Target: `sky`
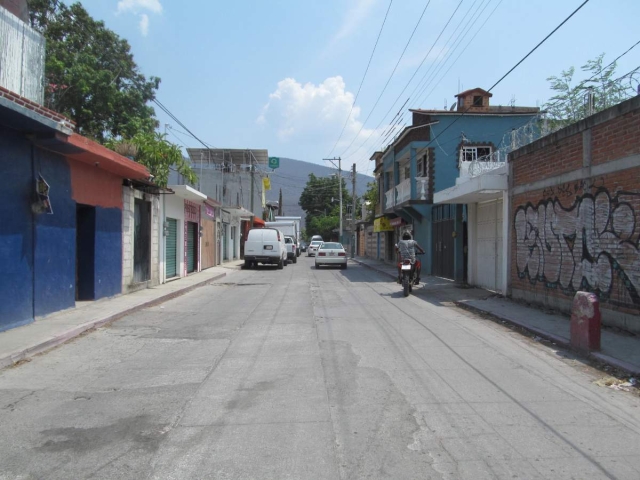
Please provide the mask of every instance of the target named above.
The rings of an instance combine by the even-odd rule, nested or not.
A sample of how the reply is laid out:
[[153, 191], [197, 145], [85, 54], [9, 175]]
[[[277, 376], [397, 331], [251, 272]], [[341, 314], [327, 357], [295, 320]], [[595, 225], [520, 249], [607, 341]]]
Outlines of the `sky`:
[[[355, 163], [360, 173], [372, 173], [371, 153], [386, 145], [384, 138], [390, 124], [411, 124], [409, 108], [449, 108], [460, 91], [477, 87], [488, 89], [584, 1], [578, 0], [235, 0], [231, 2], [200, 0], [80, 0], [91, 15], [131, 43], [133, 56], [143, 74], [162, 78], [157, 98], [192, 132], [206, 143], [219, 148], [245, 148], [268, 149], [269, 154], [328, 165], [324, 158], [341, 156], [345, 170]], [[576, 83], [587, 77], [578, 69], [603, 52], [607, 64], [640, 40], [637, 25], [640, 14], [640, 0], [591, 0], [515, 70], [493, 89], [492, 105], [542, 106], [553, 94], [546, 79], [574, 65]], [[156, 108], [163, 132], [166, 126], [169, 140], [185, 147], [201, 146], [163, 112]], [[640, 65], [640, 44], [620, 59], [616, 73], [622, 75]]]

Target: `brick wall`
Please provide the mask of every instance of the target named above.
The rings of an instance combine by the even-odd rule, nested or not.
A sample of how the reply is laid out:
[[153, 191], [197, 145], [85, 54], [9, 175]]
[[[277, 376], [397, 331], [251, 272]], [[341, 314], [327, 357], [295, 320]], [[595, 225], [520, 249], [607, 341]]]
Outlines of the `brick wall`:
[[575, 292], [579, 290], [595, 292], [600, 298], [605, 323], [640, 333], [640, 97], [636, 97], [520, 149], [510, 156], [511, 233], [510, 252], [510, 290], [513, 297], [567, 311]]
[[21, 106], [33, 111], [54, 121], [62, 124], [66, 127], [72, 130], [75, 130], [75, 123], [59, 113], [49, 109], [33, 101], [19, 95], [1, 86], [0, 87], [0, 97], [3, 97]]

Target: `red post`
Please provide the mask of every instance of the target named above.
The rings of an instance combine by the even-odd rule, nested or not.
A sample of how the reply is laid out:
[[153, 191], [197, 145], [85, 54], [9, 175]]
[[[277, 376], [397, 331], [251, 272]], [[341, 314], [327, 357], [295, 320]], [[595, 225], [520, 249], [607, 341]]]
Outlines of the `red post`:
[[592, 293], [579, 291], [575, 294], [572, 307], [570, 330], [570, 340], [571, 346], [579, 350], [586, 351], [596, 351], [600, 350], [601, 329], [601, 316], [598, 296]]

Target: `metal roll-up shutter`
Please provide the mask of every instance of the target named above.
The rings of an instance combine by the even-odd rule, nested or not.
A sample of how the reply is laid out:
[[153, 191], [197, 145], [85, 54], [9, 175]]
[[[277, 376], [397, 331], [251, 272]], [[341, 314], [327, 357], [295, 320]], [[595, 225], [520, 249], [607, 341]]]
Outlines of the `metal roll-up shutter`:
[[166, 221], [167, 226], [166, 247], [165, 263], [166, 267], [166, 278], [171, 278], [177, 276], [177, 219], [167, 218]]
[[196, 260], [195, 250], [196, 244], [196, 234], [197, 224], [192, 222], [188, 222], [187, 229], [187, 273], [195, 272]]

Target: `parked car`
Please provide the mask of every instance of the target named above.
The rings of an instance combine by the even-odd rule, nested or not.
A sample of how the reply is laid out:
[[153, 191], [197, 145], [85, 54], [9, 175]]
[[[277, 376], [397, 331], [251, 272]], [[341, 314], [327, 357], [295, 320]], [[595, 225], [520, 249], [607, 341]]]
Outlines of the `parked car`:
[[280, 231], [274, 228], [255, 228], [249, 230], [244, 247], [244, 264], [245, 268], [250, 268], [259, 264], [266, 265], [277, 265], [278, 269], [281, 269], [288, 264], [287, 253], [284, 237]]
[[308, 243], [305, 241], [301, 241], [300, 244], [300, 248], [301, 252], [306, 252], [308, 247]]
[[324, 242], [320, 241], [311, 241], [307, 250], [307, 256], [315, 256], [316, 252], [318, 248]]
[[287, 259], [293, 263], [297, 263], [297, 258], [298, 256], [297, 251], [297, 247], [294, 238], [290, 236], [285, 236], [285, 245], [287, 252]]
[[318, 268], [322, 265], [338, 265], [343, 269], [347, 269], [347, 257], [346, 252], [342, 244], [335, 242], [326, 242], [321, 244], [317, 251], [315, 262], [315, 267]]
[[323, 241], [323, 239], [321, 235], [315, 235], [311, 237], [311, 242], [316, 241], [324, 242]]

